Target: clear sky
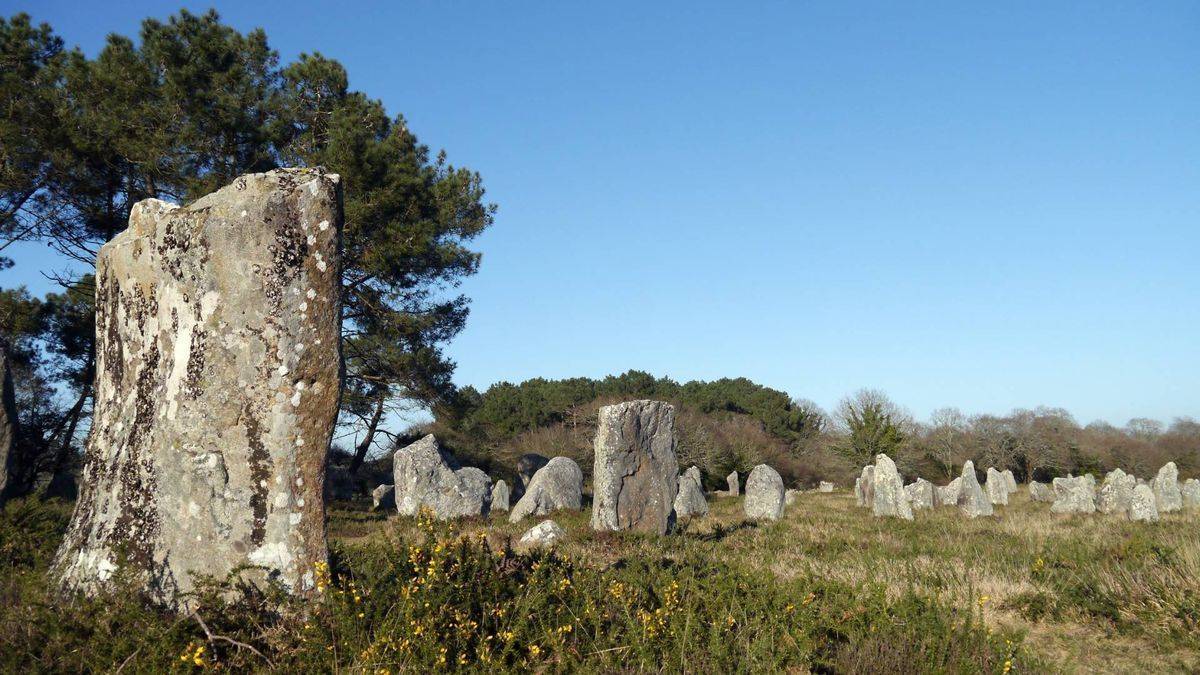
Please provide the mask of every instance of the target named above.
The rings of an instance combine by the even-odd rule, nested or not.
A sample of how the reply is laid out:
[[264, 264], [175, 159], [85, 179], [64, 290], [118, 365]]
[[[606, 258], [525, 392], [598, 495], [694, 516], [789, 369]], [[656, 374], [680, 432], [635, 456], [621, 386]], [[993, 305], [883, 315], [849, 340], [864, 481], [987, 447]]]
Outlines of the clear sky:
[[[1067, 407], [1081, 422], [1200, 414], [1200, 5], [1194, 2], [860, 3], [306, 2], [216, 2], [225, 20], [243, 30], [262, 26], [285, 60], [317, 50], [346, 64], [353, 85], [404, 116], [422, 140], [482, 174], [491, 199], [501, 206], [494, 228], [476, 243], [484, 255], [481, 272], [462, 287], [474, 300], [469, 326], [450, 346], [460, 384], [615, 373], [634, 368], [681, 380], [744, 376], [829, 407], [861, 386], [881, 388], [920, 417], [945, 404], [974, 414], [1043, 404]], [[142, 17], [167, 17], [180, 3], [0, 1], [4, 15], [23, 10], [53, 25], [67, 42], [94, 54], [108, 31], [134, 35]], [[0, 283], [46, 288], [36, 271], [43, 256], [25, 247]], [[185, 3], [200, 12], [212, 3]]]

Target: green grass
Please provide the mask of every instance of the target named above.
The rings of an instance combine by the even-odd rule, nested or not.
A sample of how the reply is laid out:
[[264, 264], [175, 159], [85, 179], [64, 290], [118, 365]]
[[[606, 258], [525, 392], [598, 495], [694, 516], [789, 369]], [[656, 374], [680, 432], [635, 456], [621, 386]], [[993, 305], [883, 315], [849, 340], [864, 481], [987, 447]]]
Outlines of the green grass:
[[119, 590], [101, 599], [62, 601], [53, 593], [44, 573], [69, 515], [65, 506], [16, 502], [0, 513], [0, 670], [7, 672], [226, 670], [392, 672], [439, 669], [468, 671], [907, 672], [1186, 671], [1197, 667], [1200, 574], [1197, 514], [1171, 515], [1158, 524], [1131, 524], [1116, 518], [1056, 516], [1021, 497], [991, 520], [964, 520], [952, 509], [918, 513], [914, 523], [876, 519], [844, 493], [803, 495], [779, 523], [755, 525], [741, 519], [739, 499], [714, 499], [710, 516], [685, 524], [680, 534], [662, 538], [590, 531], [587, 512], [555, 514], [569, 539], [554, 551], [513, 551], [510, 544], [536, 520], [511, 525], [502, 517], [443, 525], [369, 512], [350, 506], [330, 511], [331, 568], [322, 599], [308, 604], [214, 580], [197, 595], [197, 618], [148, 609], [133, 592]]

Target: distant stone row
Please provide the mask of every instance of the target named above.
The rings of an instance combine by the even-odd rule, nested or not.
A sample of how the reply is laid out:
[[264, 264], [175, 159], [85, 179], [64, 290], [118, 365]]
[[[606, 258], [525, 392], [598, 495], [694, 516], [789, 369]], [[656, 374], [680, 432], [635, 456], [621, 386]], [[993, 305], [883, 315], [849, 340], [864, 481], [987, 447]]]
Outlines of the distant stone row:
[[[981, 486], [977, 479], [973, 461], [964, 462], [961, 475], [944, 486], [936, 486], [921, 477], [905, 486], [893, 460], [881, 453], [873, 465], [864, 466], [855, 483], [857, 505], [871, 508], [875, 516], [913, 520], [913, 511], [944, 506], [958, 507], [968, 518], [993, 515], [995, 506], [1009, 504], [1009, 495], [1019, 490], [1013, 472], [988, 468], [986, 482]], [[1108, 473], [1098, 493], [1095, 478], [1090, 475], [1054, 478], [1051, 484], [1032, 482], [1028, 486], [1031, 499], [1038, 502], [1052, 502], [1051, 511], [1055, 513], [1091, 513], [1122, 514], [1135, 521], [1157, 521], [1159, 514], [1189, 508], [1200, 508], [1200, 481], [1193, 478], [1180, 484], [1174, 461], [1163, 466], [1152, 481], [1144, 481], [1117, 469]]]

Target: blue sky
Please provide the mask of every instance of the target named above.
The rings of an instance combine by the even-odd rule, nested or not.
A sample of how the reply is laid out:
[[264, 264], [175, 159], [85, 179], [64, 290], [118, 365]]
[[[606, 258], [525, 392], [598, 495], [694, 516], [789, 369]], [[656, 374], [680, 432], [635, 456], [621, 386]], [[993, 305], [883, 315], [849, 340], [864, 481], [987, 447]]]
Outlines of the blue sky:
[[[474, 303], [469, 327], [450, 346], [460, 384], [617, 373], [634, 367], [680, 380], [744, 376], [829, 407], [859, 387], [880, 387], [919, 417], [948, 404], [974, 414], [1043, 404], [1067, 407], [1081, 422], [1200, 414], [1200, 6], [1194, 3], [602, 3], [311, 3], [291, 2], [215, 3], [225, 19], [242, 30], [262, 26], [285, 60], [317, 50], [346, 64], [354, 87], [382, 100], [433, 148], [445, 148], [453, 162], [479, 170], [499, 211], [494, 229], [476, 242], [484, 257], [481, 273], [462, 286]], [[167, 17], [180, 3], [0, 2], [4, 14], [25, 10], [92, 54], [111, 30], [133, 36], [142, 17]], [[36, 271], [47, 256], [27, 246], [0, 284], [46, 288]], [[213, 3], [184, 3], [199, 12]]]

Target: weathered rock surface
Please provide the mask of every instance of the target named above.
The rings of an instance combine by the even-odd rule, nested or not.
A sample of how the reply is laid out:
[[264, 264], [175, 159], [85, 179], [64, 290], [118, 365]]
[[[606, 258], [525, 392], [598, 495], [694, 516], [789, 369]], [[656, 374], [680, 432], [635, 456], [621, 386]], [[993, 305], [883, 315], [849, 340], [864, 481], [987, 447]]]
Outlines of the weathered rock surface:
[[323, 489], [324, 466], [340, 395], [340, 257], [341, 201], [338, 177], [318, 170], [281, 170], [245, 176], [184, 208], [151, 198], [133, 205], [129, 228], [101, 248], [96, 265], [96, 346], [95, 407], [76, 509], [53, 568], [65, 588], [94, 591], [115, 573], [120, 549], [150, 597], [175, 605], [175, 594], [192, 590], [194, 573], [223, 577], [240, 565], [263, 566], [267, 571], [248, 570], [243, 578], [254, 582], [269, 574], [295, 592], [313, 588], [314, 566], [327, 560]]
[[1008, 505], [1009, 484], [1003, 473], [993, 468], [989, 467], [987, 470], [987, 476], [985, 485], [985, 489], [990, 502], [993, 506], [998, 505]]
[[1193, 478], [1184, 482], [1181, 488], [1181, 492], [1182, 504], [1184, 509], [1196, 509], [1200, 508], [1200, 480]]
[[975, 473], [975, 469], [972, 461], [968, 460], [964, 463], [960, 480], [960, 487], [957, 504], [962, 512], [969, 518], [994, 515], [994, 509], [983, 489], [979, 484]]
[[678, 492], [674, 504], [674, 508], [677, 518], [684, 518], [701, 516], [708, 513], [709, 507], [700, 482], [700, 470], [694, 466], [679, 477]]
[[519, 545], [530, 547], [546, 547], [551, 546], [565, 538], [566, 534], [565, 530], [552, 520], [546, 520], [525, 532], [518, 541]]
[[491, 480], [482, 470], [472, 467], [461, 467], [454, 457], [442, 449], [435, 437], [431, 434], [395, 452], [393, 462], [395, 497], [398, 514], [414, 517], [424, 508], [429, 510], [436, 519], [441, 520], [471, 516], [485, 516], [490, 512], [491, 492]]
[[1093, 513], [1095, 509], [1095, 481], [1093, 476], [1088, 474], [1080, 477], [1058, 477], [1053, 479], [1052, 483], [1055, 494], [1055, 500], [1051, 507], [1051, 511], [1055, 513]]
[[935, 505], [935, 490], [932, 483], [922, 478], [918, 479], [904, 488], [908, 499], [913, 510], [932, 509]]
[[1008, 490], [1010, 494], [1018, 492], [1018, 485], [1012, 470], [1003, 470], [1002, 474], [1007, 484]]
[[490, 507], [491, 511], [504, 511], [506, 512], [510, 510], [510, 490], [507, 484], [504, 480], [497, 480], [492, 487], [491, 502]]
[[786, 506], [790, 506], [794, 504], [801, 494], [801, 490], [795, 489], [787, 489], [785, 492], [785, 497], [784, 501]]
[[594, 443], [595, 460], [593, 484], [594, 488], [592, 525], [595, 530], [630, 530], [664, 534], [674, 526], [674, 503], [678, 490], [678, 473], [673, 405], [658, 401], [640, 400], [602, 407], [599, 412], [599, 422]]
[[874, 465], [868, 465], [863, 468], [855, 484], [855, 492], [857, 504], [864, 507], [872, 507], [874, 496]]
[[535, 453], [526, 453], [519, 458], [517, 462], [516, 469], [521, 481], [521, 488], [526, 489], [536, 472], [546, 465], [549, 461], [548, 457]]
[[18, 470], [15, 444], [17, 433], [17, 413], [14, 388], [8, 350], [0, 340], [0, 506], [5, 502], [10, 490], [9, 481], [15, 479]]
[[1155, 522], [1159, 520], [1159, 513], [1156, 503], [1156, 497], [1153, 490], [1147, 485], [1138, 485], [1132, 491], [1127, 510], [1128, 517], [1130, 521]]
[[1042, 483], [1035, 481], [1031, 481], [1028, 486], [1030, 497], [1032, 501], [1041, 502], [1052, 502], [1056, 499], [1054, 491], [1049, 484]]
[[776, 520], [782, 517], [785, 503], [785, 492], [783, 480], [776, 470], [765, 464], [761, 464], [754, 467], [745, 482], [744, 512], [747, 517], [754, 520]]
[[831, 482], [821, 481], [818, 486], [817, 491], [821, 493], [833, 493], [835, 485]]
[[693, 465], [684, 472], [683, 476], [691, 479], [703, 490], [702, 474], [700, 469], [697, 466]]
[[1151, 483], [1151, 487], [1155, 496], [1158, 513], [1168, 513], [1183, 509], [1182, 496], [1178, 482], [1178, 471], [1174, 462], [1169, 462], [1161, 468]]
[[372, 499], [372, 510], [391, 510], [396, 508], [395, 497], [395, 489], [393, 484], [382, 484], [373, 489], [371, 493]]
[[962, 476], [953, 479], [947, 485], [935, 487], [935, 506], [956, 506], [958, 502], [961, 492]]
[[913, 520], [912, 510], [900, 476], [894, 463], [886, 454], [877, 454], [875, 464], [872, 485], [873, 497], [872, 506], [874, 515], [878, 517], [896, 517], [908, 520]]
[[518, 522], [527, 516], [541, 516], [560, 509], [577, 510], [582, 508], [583, 473], [577, 463], [566, 457], [555, 457], [538, 470], [531, 479], [525, 492], [512, 509], [509, 518], [510, 522]]
[[739, 489], [739, 479], [737, 471], [732, 471], [727, 477], [728, 496], [737, 497], [740, 494]]
[[1122, 469], [1118, 468], [1107, 474], [1099, 490], [1096, 502], [1096, 510], [1105, 514], [1118, 514], [1128, 512], [1134, 489], [1137, 485], [1136, 477], [1126, 474]]

